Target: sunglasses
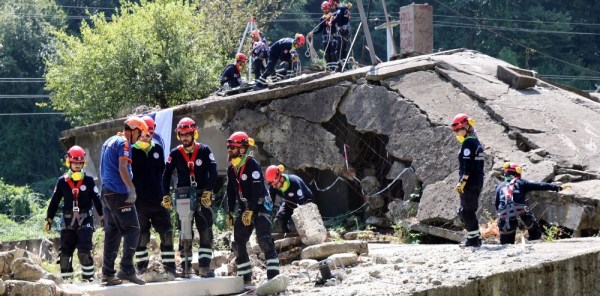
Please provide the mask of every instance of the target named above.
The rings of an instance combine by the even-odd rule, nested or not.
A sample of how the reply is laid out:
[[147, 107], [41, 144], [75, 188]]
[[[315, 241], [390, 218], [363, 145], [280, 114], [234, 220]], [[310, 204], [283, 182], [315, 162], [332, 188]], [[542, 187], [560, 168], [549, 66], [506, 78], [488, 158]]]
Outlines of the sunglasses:
[[71, 162], [71, 164], [76, 165], [82, 165], [85, 163], [83, 162]]
[[234, 146], [227, 146], [227, 150], [234, 150], [239, 148], [240, 147]]
[[180, 129], [186, 129], [195, 128], [198, 126], [195, 124], [188, 125], [186, 124], [181, 124], [183, 125], [178, 125], [177, 128]]

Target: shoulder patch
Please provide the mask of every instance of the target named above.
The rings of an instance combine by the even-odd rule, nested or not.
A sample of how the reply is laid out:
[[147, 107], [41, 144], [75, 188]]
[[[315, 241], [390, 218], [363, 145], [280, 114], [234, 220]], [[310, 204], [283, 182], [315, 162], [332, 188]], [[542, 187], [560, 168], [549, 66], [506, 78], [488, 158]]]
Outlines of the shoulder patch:
[[466, 148], [463, 150], [463, 155], [465, 156], [469, 156], [471, 153], [470, 149]]
[[80, 191], [86, 191], [87, 190], [87, 186], [84, 184], [80, 186]]
[[291, 192], [287, 194], [289, 195], [287, 196], [293, 197], [294, 195], [295, 194]]
[[216, 160], [215, 159], [214, 154], [212, 153], [209, 154], [209, 159], [212, 161]]
[[257, 180], [260, 178], [260, 172], [256, 171], [255, 170], [252, 174], [252, 177]]
[[242, 180], [244, 181], [247, 180], [248, 176], [246, 174], [242, 174], [241, 179]]
[[202, 164], [202, 160], [200, 159], [196, 159], [195, 164], [197, 166], [201, 166]]
[[94, 189], [93, 189], [95, 193], [99, 193], [99, 190], [97, 186], [94, 186]]
[[297, 192], [298, 197], [299, 196], [303, 196], [303, 193], [301, 189], [298, 189]]
[[158, 152], [154, 152], [153, 156], [155, 159], [159, 159], [160, 156]]

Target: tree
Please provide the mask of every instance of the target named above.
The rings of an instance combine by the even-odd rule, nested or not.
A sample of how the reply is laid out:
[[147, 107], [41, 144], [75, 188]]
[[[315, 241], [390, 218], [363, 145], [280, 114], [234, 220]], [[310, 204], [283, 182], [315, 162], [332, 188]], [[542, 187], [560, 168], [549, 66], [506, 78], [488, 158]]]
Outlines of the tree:
[[[28, 114], [52, 111], [47, 105], [49, 99], [43, 98], [43, 84], [31, 78], [42, 78], [44, 71], [42, 59], [52, 51], [51, 32], [63, 25], [64, 19], [61, 10], [47, 0], [32, 0], [30, 1], [5, 1], [0, 3], [0, 78], [24, 78], [22, 82], [9, 82], [0, 79], [0, 95], [35, 95], [30, 98], [18, 98], [14, 97], [0, 98], [3, 113], [14, 114], [10, 116], [4, 115], [0, 127], [0, 157], [3, 163], [0, 167], [0, 175], [6, 182], [22, 185], [46, 179], [56, 175], [61, 165], [59, 160], [64, 153], [58, 142], [59, 132], [69, 127], [60, 115], [30, 115]], [[40, 99], [34, 96], [40, 94]]]

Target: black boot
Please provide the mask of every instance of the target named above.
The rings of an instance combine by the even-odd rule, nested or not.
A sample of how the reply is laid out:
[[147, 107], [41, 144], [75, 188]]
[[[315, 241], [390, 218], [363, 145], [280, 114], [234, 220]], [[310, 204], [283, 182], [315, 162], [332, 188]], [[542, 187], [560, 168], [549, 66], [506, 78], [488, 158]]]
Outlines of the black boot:
[[468, 238], [462, 245], [461, 243], [461, 247], [473, 247], [477, 248], [481, 247], [482, 243], [481, 237], [476, 237], [472, 238]]

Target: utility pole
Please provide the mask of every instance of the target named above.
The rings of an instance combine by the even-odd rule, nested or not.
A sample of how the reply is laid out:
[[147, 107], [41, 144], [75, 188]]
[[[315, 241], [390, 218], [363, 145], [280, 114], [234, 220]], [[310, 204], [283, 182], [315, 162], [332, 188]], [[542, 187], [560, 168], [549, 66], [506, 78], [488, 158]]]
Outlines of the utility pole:
[[370, 58], [371, 58], [372, 65], [377, 65], [378, 63], [377, 57], [376, 57], [372, 40], [369, 29], [367, 20], [362, 2], [362, 0], [357, 0], [357, 4], [359, 11], [360, 17], [363, 24], [363, 28], [369, 49]]
[[387, 60], [389, 61], [391, 56], [393, 56], [397, 53], [395, 46], [393, 30], [393, 26], [390, 22], [389, 15], [388, 16], [385, 0], [381, 0], [384, 12], [386, 22], [387, 26], [386, 33], [387, 31], [387, 39], [388, 45], [391, 45], [391, 55], [388, 51], [388, 55]]

